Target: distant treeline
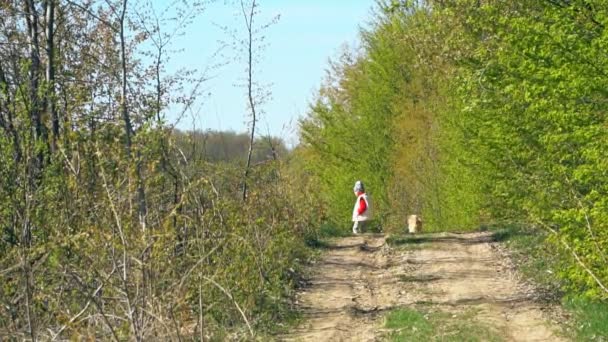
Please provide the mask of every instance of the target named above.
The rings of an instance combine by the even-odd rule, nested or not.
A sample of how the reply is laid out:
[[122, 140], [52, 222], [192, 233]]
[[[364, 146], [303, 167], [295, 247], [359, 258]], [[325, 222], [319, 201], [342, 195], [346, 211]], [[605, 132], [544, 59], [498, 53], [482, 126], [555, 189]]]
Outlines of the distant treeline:
[[[212, 130], [204, 131], [187, 131], [175, 130], [174, 133], [176, 140], [186, 154], [195, 157], [201, 158], [210, 162], [225, 162], [244, 163], [248, 152], [250, 135], [245, 132], [241, 133], [237, 133], [233, 131], [216, 131]], [[255, 137], [252, 158], [252, 163], [258, 163], [271, 160], [285, 159], [288, 155], [289, 151], [284, 142], [281, 138], [269, 136]]]

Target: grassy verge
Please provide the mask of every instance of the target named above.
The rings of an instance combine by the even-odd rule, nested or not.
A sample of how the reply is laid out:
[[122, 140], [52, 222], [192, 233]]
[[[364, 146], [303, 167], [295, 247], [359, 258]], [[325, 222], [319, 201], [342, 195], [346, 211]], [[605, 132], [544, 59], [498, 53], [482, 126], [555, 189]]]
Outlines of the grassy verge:
[[561, 291], [564, 287], [563, 282], [558, 276], [558, 272], [565, 258], [570, 257], [557, 253], [555, 248], [545, 242], [546, 234], [541, 231], [532, 231], [528, 229], [514, 226], [497, 228], [494, 233], [495, 240], [504, 242], [510, 251], [519, 271], [528, 279], [532, 281], [542, 291], [547, 294], [547, 298], [561, 303], [573, 319], [568, 324], [571, 337], [578, 341], [608, 341], [608, 303], [594, 301], [580, 297], [578, 293]]
[[[316, 249], [323, 249], [329, 247], [328, 241], [334, 238], [340, 238], [352, 236], [352, 224], [337, 225], [330, 223], [323, 223], [315, 232], [306, 238], [306, 242], [309, 247]], [[373, 220], [369, 222], [364, 233], [380, 233], [382, 230], [378, 222]]]
[[484, 325], [479, 322], [472, 320], [476, 313], [473, 309], [462, 313], [454, 314], [446, 312], [434, 311], [428, 307], [423, 307], [416, 309], [404, 308], [393, 311], [386, 316], [385, 320], [386, 336], [389, 341], [442, 341], [446, 342], [455, 341], [503, 341], [499, 333]]
[[389, 245], [396, 246], [409, 246], [422, 245], [430, 242], [430, 238], [428, 236], [420, 235], [404, 235], [401, 234], [397, 235], [392, 235], [385, 240]]
[[576, 316], [575, 328], [577, 340], [584, 341], [608, 341], [608, 303], [600, 303], [578, 298], [564, 300], [564, 307]]
[[319, 228], [318, 232], [318, 236], [321, 238], [344, 237], [352, 235], [350, 228], [346, 226], [338, 226], [333, 224], [327, 223], [323, 223]]
[[334, 225], [328, 223], [324, 223], [315, 232], [306, 238], [306, 243], [308, 247], [315, 249], [323, 249], [328, 247], [327, 239], [350, 236], [352, 233], [345, 228]]
[[546, 298], [558, 301], [564, 294], [561, 289], [562, 285], [561, 279], [557, 275], [564, 256], [557, 254], [555, 248], [544, 242], [548, 235], [543, 231], [533, 231], [528, 229], [515, 226], [509, 226], [500, 228], [494, 231], [494, 241], [503, 242], [508, 249], [518, 269], [526, 278], [530, 280], [543, 292], [547, 294]]

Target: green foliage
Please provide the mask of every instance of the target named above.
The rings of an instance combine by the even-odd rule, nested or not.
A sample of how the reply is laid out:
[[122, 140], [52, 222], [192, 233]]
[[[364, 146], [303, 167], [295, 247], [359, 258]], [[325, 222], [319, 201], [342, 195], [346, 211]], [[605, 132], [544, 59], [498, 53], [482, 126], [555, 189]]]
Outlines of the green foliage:
[[350, 232], [339, 229], [335, 226], [328, 223], [323, 223], [320, 227], [318, 231], [318, 235], [322, 238], [327, 237], [342, 237], [349, 236]]
[[[389, 228], [402, 229], [406, 216], [413, 213], [423, 214], [429, 230], [470, 229], [478, 222], [478, 181], [470, 168], [462, 164], [462, 154], [467, 154], [462, 135], [458, 130], [460, 124], [450, 114], [448, 106], [453, 97], [448, 92], [452, 80], [446, 78], [452, 68], [440, 54], [442, 47], [437, 41], [445, 34], [440, 26], [433, 23], [434, 13], [425, 8], [405, 4], [401, 7], [385, 6], [380, 3], [380, 13], [375, 19], [372, 31], [362, 33], [365, 52], [356, 58], [348, 56], [341, 59], [343, 70], [336, 71], [327, 89], [321, 91], [322, 104], [330, 103], [324, 108], [314, 107], [309, 120], [303, 122], [303, 140], [309, 143], [313, 152], [319, 155], [318, 164], [314, 164], [321, 181], [332, 184], [326, 191], [335, 213], [346, 213], [346, 204], [334, 205], [345, 198], [346, 181], [335, 179], [336, 175], [343, 178], [345, 174], [352, 180], [363, 172], [366, 178], [381, 174], [380, 192], [384, 201], [378, 210], [383, 223], [389, 223]], [[368, 159], [377, 157], [378, 145], [382, 147], [380, 151], [387, 159], [366, 170], [358, 166]], [[352, 131], [359, 132], [364, 148], [352, 149]], [[380, 132], [381, 140], [372, 140], [367, 144], [367, 131]], [[343, 123], [356, 115], [369, 119], [356, 121], [353, 128]], [[333, 103], [340, 101], [347, 102], [347, 112]], [[354, 152], [359, 158], [345, 158]], [[427, 63], [431, 57], [434, 63]], [[326, 162], [335, 159], [330, 165]]]
[[309, 161], [310, 171], [321, 185], [319, 195], [327, 207], [333, 224], [340, 225], [347, 221], [352, 199], [349, 193], [355, 179], [366, 181], [375, 201], [375, 211], [384, 230], [403, 230], [409, 214], [423, 215], [427, 230], [465, 230], [474, 228], [479, 221], [479, 186], [473, 171], [461, 163], [461, 154], [466, 152], [462, 135], [457, 129], [455, 120], [444, 119], [451, 109], [450, 79], [446, 77], [454, 69], [442, 55], [443, 46], [438, 43], [447, 29], [432, 22], [436, 14], [424, 5], [380, 3], [370, 29], [361, 33], [363, 51], [356, 55], [345, 52], [337, 63], [332, 64], [332, 69], [307, 119], [301, 121], [301, 137], [307, 152], [302, 156]]
[[[25, 18], [37, 21], [42, 33], [47, 16], [21, 16], [22, 10], [40, 11], [43, 7], [6, 2], [0, 6], [1, 21], [0, 40], [12, 40], [18, 48], [0, 50], [0, 339], [39, 340], [144, 340], [243, 339], [277, 329], [277, 322], [289, 320], [294, 314], [292, 302], [297, 274], [309, 254], [304, 241], [319, 227], [319, 206], [312, 197], [312, 185], [287, 163], [289, 153], [279, 138], [267, 137], [256, 139], [247, 202], [241, 196], [246, 136], [229, 132], [181, 132], [165, 125], [162, 116], [167, 108], [190, 108], [196, 94], [182, 94], [185, 83], [201, 76], [187, 70], [164, 77], [164, 57], [139, 50], [157, 44], [171, 50], [161, 25], [172, 21], [162, 17], [148, 22], [149, 8], [142, 9], [141, 17], [127, 12], [128, 29], [126, 85], [120, 81], [119, 38], [109, 4], [88, 8], [56, 3], [59, 20], [55, 20], [62, 48], [55, 50], [56, 96], [47, 96], [49, 84], [41, 85], [50, 51], [40, 48], [42, 62], [35, 69], [36, 56], [30, 53]], [[60, 119], [59, 132], [52, 132], [52, 117], [48, 104], [54, 104]], [[172, 4], [185, 14], [197, 11], [194, 4], [186, 1]], [[121, 86], [128, 88], [126, 99], [121, 98]], [[131, 130], [124, 128], [127, 115], [131, 122]], [[151, 30], [159, 41], [149, 42]], [[179, 17], [180, 25], [192, 20]], [[180, 27], [170, 36], [180, 36]], [[105, 20], [88, 20], [97, 15]], [[155, 60], [160, 65], [144, 65]]]
[[[36, 228], [32, 230], [32, 248], [27, 251], [33, 266], [34, 307], [32, 311], [40, 325], [56, 330], [71, 319], [74, 312], [94, 308], [86, 301], [102, 283], [103, 297], [98, 299], [119, 337], [126, 338], [134, 334], [120, 301], [130, 299], [134, 310], [143, 316], [143, 300], [158, 304], [154, 314], [160, 320], [177, 320], [181, 326], [196, 327], [195, 334], [203, 323], [206, 335], [219, 335], [226, 331], [245, 334], [243, 313], [254, 329], [261, 332], [274, 329], [276, 322], [288, 320], [293, 316], [291, 301], [295, 285], [295, 276], [308, 255], [304, 242], [306, 237], [315, 235], [317, 207], [312, 203], [302, 207], [300, 195], [310, 193], [304, 184], [297, 190], [290, 178], [281, 175], [289, 172], [282, 161], [262, 163], [252, 170], [251, 192], [245, 204], [239, 196], [242, 171], [238, 166], [208, 163], [202, 158], [191, 158], [188, 164], [179, 164], [183, 158], [177, 150], [162, 151], [163, 146], [173, 146], [172, 135], [152, 130], [140, 131], [136, 141], [142, 144], [141, 154], [148, 208], [147, 227], [143, 227], [132, 205], [137, 193], [132, 181], [137, 167], [126, 158], [120, 141], [104, 142], [105, 135], [83, 137], [84, 132], [74, 133], [80, 152], [78, 163], [80, 174], [69, 171], [71, 160], [59, 158], [46, 166], [35, 193], [29, 195], [37, 202], [31, 208], [29, 219]], [[3, 228], [1, 268], [8, 271], [2, 273], [0, 325], [3, 329], [15, 329], [25, 322], [25, 312], [19, 299], [23, 281], [19, 262], [24, 240], [12, 222], [19, 219], [21, 201], [26, 177], [19, 175], [14, 182], [5, 182], [0, 192], [2, 203], [17, 203], [16, 207], [4, 204], [0, 222]], [[62, 334], [73, 336], [101, 336], [107, 332], [105, 326], [97, 326], [87, 319], [66, 327]], [[151, 321], [143, 335], [157, 333], [171, 336], [174, 332], [165, 330]], [[4, 163], [0, 172], [19, 174], [19, 164]], [[10, 154], [1, 157], [12, 161]], [[118, 302], [106, 298], [122, 298]]]
[[[520, 2], [516, 4], [494, 3], [470, 9], [465, 27], [479, 36], [488, 37], [473, 44], [477, 48], [471, 55], [472, 63], [462, 68], [461, 101], [467, 129], [471, 131], [470, 146], [479, 153], [476, 161], [482, 165], [481, 169], [491, 171], [484, 175], [485, 193], [492, 195], [487, 201], [487, 207], [494, 217], [527, 221], [553, 232], [549, 241], [570, 257], [561, 274], [571, 290], [596, 298], [604, 298], [608, 295], [581, 265], [586, 267], [604, 284], [608, 279], [605, 250], [608, 242], [605, 215], [599, 213], [605, 206], [603, 198], [606, 193], [605, 170], [607, 141], [604, 97], [604, 87], [608, 79], [596, 71], [608, 62], [599, 50], [606, 44], [601, 23], [604, 14], [578, 2], [562, 5], [549, 3]], [[572, 259], [572, 251], [578, 259]]]
[[349, 221], [353, 200], [352, 186], [356, 180], [361, 180], [366, 184], [368, 195], [371, 195], [375, 212], [381, 224], [385, 223], [392, 210], [389, 197], [390, 183], [393, 176], [392, 163], [392, 152], [394, 148], [395, 138], [392, 122], [398, 114], [397, 101], [402, 93], [401, 85], [405, 83], [409, 69], [401, 56], [400, 45], [394, 39], [393, 30], [399, 27], [389, 22], [383, 23], [383, 18], [379, 17], [377, 25], [386, 33], [366, 32], [362, 33], [364, 52], [358, 55], [345, 51], [337, 63], [332, 64], [332, 68], [316, 102], [312, 107], [309, 117], [301, 122], [301, 130], [302, 140], [308, 153], [303, 156], [309, 160], [310, 169], [320, 184], [320, 195], [328, 207], [328, 213], [334, 224], [341, 225]]

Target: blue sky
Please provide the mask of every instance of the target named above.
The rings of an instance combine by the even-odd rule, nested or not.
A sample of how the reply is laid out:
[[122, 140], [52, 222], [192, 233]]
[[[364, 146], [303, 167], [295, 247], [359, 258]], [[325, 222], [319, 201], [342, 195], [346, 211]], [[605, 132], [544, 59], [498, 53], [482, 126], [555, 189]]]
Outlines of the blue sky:
[[[369, 21], [374, 0], [258, 0], [260, 4], [260, 23], [280, 14], [280, 20], [264, 32], [269, 45], [264, 50], [262, 59], [257, 66], [258, 73], [257, 78], [262, 84], [270, 84], [271, 97], [262, 108], [264, 112], [259, 123], [259, 133], [283, 137], [291, 146], [297, 142], [297, 119], [306, 113], [309, 104], [324, 77], [329, 58], [337, 55], [345, 45], [357, 46], [359, 28]], [[221, 59], [226, 58], [232, 62], [209, 73], [214, 77], [203, 85], [208, 95], [197, 107], [193, 114], [181, 120], [178, 127], [184, 129], [196, 129], [233, 130], [239, 132], [247, 130], [246, 103], [244, 89], [234, 86], [242, 81], [245, 65], [239, 61], [232, 49], [224, 49]], [[219, 60], [212, 57], [222, 41], [229, 43], [232, 39], [220, 26], [244, 30], [243, 18], [237, 15], [237, 6], [218, 1], [211, 5], [188, 28], [185, 35], [175, 42], [175, 46], [184, 50], [175, 55], [166, 67], [170, 71], [183, 66], [200, 69], [204, 69]], [[165, 2], [157, 0], [156, 6]]]

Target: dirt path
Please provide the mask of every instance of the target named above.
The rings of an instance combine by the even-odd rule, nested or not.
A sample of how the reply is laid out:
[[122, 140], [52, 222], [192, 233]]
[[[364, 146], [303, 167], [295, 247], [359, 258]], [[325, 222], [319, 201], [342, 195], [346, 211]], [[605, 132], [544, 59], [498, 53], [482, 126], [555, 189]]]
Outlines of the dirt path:
[[491, 327], [507, 341], [563, 341], [555, 332], [560, 329], [548, 323], [547, 316], [543, 311], [547, 307], [533, 301], [530, 289], [517, 279], [517, 275], [506, 266], [505, 258], [493, 248], [490, 233], [474, 233], [470, 234], [436, 234], [423, 236], [410, 246], [403, 248], [390, 248], [382, 235], [369, 235], [346, 238], [334, 241], [317, 265], [308, 285], [298, 293], [298, 303], [305, 319], [293, 332], [279, 339], [289, 341], [375, 341], [383, 339], [382, 316], [391, 309], [422, 304], [438, 308], [443, 311], [456, 314], [473, 309], [476, 314], [475, 319]]

